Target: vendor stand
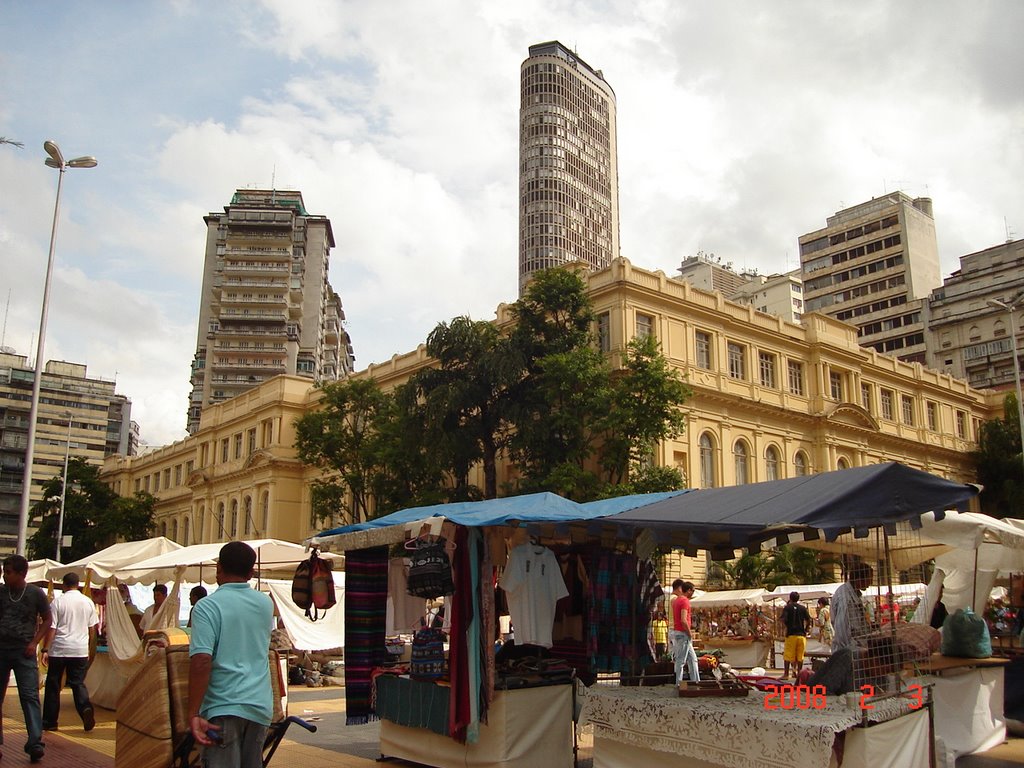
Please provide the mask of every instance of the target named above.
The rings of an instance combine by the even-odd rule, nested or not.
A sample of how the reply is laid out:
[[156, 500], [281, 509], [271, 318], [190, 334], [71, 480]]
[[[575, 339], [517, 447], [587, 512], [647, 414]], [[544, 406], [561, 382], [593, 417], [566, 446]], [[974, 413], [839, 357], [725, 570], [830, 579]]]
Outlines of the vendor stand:
[[[915, 522], [922, 513], [961, 505], [978, 492], [975, 486], [953, 483], [894, 463], [765, 483], [660, 496], [653, 504], [639, 497], [581, 505], [547, 499], [548, 508], [527, 509], [540, 495], [404, 511], [367, 524], [326, 532], [313, 542], [347, 550], [348, 600], [346, 604], [348, 721], [363, 722], [388, 710], [391, 700], [372, 708], [372, 679], [383, 656], [388, 547], [418, 536], [424, 517], [443, 515], [456, 523], [456, 552], [490, 551], [492, 541], [483, 538], [479, 528], [512, 525], [538, 537], [531, 545], [559, 543], [567, 549], [589, 547], [590, 578], [589, 605], [625, 606], [620, 616], [607, 615], [605, 622], [587, 621], [576, 658], [569, 643], [550, 648], [579, 672], [615, 668], [624, 683], [644, 665], [637, 627], [646, 623], [644, 579], [636, 576], [638, 561], [658, 548], [679, 548], [692, 555], [703, 549], [722, 560], [741, 547], [755, 548], [764, 541], [787, 542], [790, 537], [834, 539], [848, 530], [859, 536], [904, 521]], [[838, 741], [849, 747], [844, 765], [854, 764], [859, 753], [866, 764], [885, 765], [876, 758], [881, 751], [900, 755], [905, 744], [928, 756], [931, 740], [926, 699], [914, 710], [899, 693], [870, 703], [877, 711], [873, 716], [839, 710], [850, 702], [830, 701], [815, 727], [828, 755]], [[592, 687], [583, 708], [600, 735], [595, 739], [594, 766], [613, 765], [630, 729], [640, 733], [653, 721], [643, 714], [667, 707], [684, 732], [695, 732], [707, 702], [680, 701], [674, 686], [632, 688], [626, 685], [606, 690]], [[452, 613], [451, 685], [448, 732], [458, 743], [478, 743], [483, 727], [483, 698], [466, 694], [464, 658], [468, 648], [488, 648], [494, 623], [472, 584], [469, 600], [456, 601]], [[763, 696], [752, 694], [743, 706], [747, 715], [781, 732], [795, 731], [808, 713], [769, 709]], [[649, 749], [660, 762], [685, 759], [684, 739], [629, 744], [630, 749]], [[637, 723], [598, 715], [598, 702], [613, 700], [603, 711], [621, 712], [626, 698], [636, 699]], [[439, 755], [413, 757], [438, 766], [461, 765], [466, 758]], [[477, 571], [471, 566], [484, 556], [471, 554], [468, 571], [487, 583], [488, 568], [502, 565], [498, 557]], [[484, 642], [472, 640], [471, 618], [479, 605], [487, 619], [479, 629]], [[785, 762], [777, 756], [757, 760], [756, 765], [808, 765], [804, 760]], [[704, 753], [708, 764], [747, 765]], [[554, 717], [550, 739], [566, 731], [565, 723]], [[465, 573], [455, 557], [456, 583], [470, 584]], [[716, 703], [738, 713], [736, 700]], [[743, 739], [736, 729], [722, 744]], [[351, 599], [358, 592], [368, 598], [360, 603]], [[485, 690], [472, 681], [468, 691]], [[396, 748], [389, 739], [381, 750]], [[473, 702], [481, 707], [474, 721]], [[916, 766], [913, 760], [892, 765]]]

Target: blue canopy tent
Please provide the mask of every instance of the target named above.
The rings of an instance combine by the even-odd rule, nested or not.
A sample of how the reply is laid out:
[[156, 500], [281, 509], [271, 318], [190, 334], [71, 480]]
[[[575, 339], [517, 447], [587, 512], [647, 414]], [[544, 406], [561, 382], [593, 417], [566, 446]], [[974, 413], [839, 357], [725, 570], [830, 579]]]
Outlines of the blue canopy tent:
[[695, 491], [664, 498], [652, 493], [650, 503], [637, 505], [602, 520], [603, 525], [617, 527], [620, 536], [646, 529], [653, 530], [660, 542], [669, 543], [695, 553], [700, 548], [711, 550], [713, 556], [732, 557], [733, 550], [791, 534], [801, 534], [807, 538], [817, 538], [820, 530], [829, 541], [849, 530], [861, 537], [871, 528], [884, 527], [892, 533], [897, 522], [909, 521], [912, 526], [920, 527], [920, 515], [933, 511], [940, 518], [946, 509], [964, 509], [968, 501], [979, 492], [979, 486], [950, 481], [896, 462], [878, 464], [775, 481]]

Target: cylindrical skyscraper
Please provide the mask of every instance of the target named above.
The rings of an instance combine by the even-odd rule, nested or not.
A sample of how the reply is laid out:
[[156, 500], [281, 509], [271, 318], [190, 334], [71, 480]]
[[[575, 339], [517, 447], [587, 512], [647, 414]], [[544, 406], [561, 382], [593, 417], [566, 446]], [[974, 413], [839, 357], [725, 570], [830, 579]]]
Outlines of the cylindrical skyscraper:
[[520, 147], [519, 284], [520, 294], [534, 271], [571, 262], [583, 262], [593, 269], [603, 268], [619, 255], [618, 191], [615, 94], [599, 70], [595, 70], [558, 41], [533, 45], [521, 67]]

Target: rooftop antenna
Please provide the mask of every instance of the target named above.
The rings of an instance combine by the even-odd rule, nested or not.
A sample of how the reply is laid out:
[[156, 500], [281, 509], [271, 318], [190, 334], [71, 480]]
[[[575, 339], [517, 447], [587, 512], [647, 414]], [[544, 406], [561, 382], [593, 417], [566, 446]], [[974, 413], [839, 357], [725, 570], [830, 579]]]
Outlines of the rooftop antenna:
[[[1004, 215], [1004, 226], [1006, 238], [1006, 243], [1009, 243], [1013, 241], [1015, 235], [1012, 229], [1008, 223], [1007, 217]], [[1, 340], [0, 344], [2, 344]], [[5, 322], [6, 324], [6, 317]]]
[[[5, 340], [7, 340], [7, 314], [10, 310], [10, 290], [8, 287], [7, 292], [7, 302], [3, 309], [3, 331], [0, 335], [0, 347], [2, 347]], [[1002, 220], [1006, 221], [1007, 219], [1005, 215]]]

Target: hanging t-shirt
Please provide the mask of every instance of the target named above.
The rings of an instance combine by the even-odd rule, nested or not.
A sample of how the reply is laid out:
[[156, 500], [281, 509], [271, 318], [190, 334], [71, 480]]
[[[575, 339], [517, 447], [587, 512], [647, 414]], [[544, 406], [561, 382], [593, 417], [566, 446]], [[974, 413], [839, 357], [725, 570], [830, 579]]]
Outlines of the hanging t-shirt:
[[532, 644], [548, 648], [552, 646], [552, 631], [557, 600], [569, 595], [557, 560], [552, 551], [546, 547], [523, 543], [512, 550], [499, 584], [506, 593], [517, 644]]
[[387, 618], [386, 626], [388, 634], [412, 633], [417, 629], [426, 609], [426, 599], [410, 595], [407, 591], [408, 568], [410, 562], [408, 558], [393, 558], [389, 560], [388, 581]]

